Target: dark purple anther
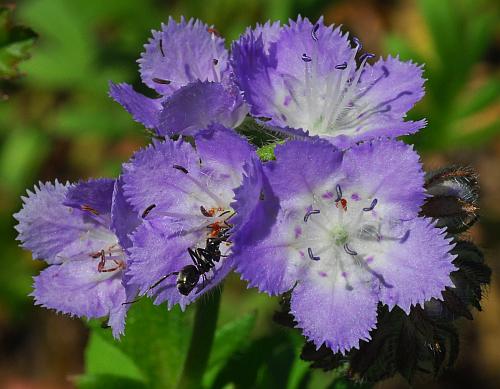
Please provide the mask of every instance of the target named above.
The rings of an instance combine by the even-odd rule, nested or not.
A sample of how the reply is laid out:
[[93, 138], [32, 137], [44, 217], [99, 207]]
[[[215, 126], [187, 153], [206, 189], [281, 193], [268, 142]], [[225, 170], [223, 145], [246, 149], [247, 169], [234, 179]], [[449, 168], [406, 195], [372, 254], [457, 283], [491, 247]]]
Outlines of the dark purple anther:
[[359, 58], [359, 61], [362, 62], [365, 60], [367, 60], [375, 57], [375, 55], [371, 53], [366, 53], [362, 54]]
[[347, 254], [354, 256], [358, 255], [358, 253], [354, 250], [353, 250], [349, 247], [347, 243], [345, 243], [344, 246], [344, 250], [345, 250]]
[[320, 257], [318, 256], [314, 256], [311, 248], [309, 248], [307, 249], [308, 253], [310, 259], [316, 261], [320, 260]]
[[367, 207], [363, 208], [363, 211], [367, 211], [365, 212], [372, 211], [374, 209], [378, 201], [376, 198], [374, 199], [373, 199], [369, 207]]
[[340, 185], [336, 185], [336, 189], [337, 197], [335, 201], [335, 202], [339, 202], [342, 198], [342, 191]]
[[384, 77], [387, 78], [390, 74], [390, 73], [386, 66], [383, 66], [381, 67], [383, 72], [384, 72]]
[[165, 56], [163, 49], [163, 46], [162, 39], [160, 39], [159, 42], [159, 46], [162, 57], [166, 57]]
[[307, 212], [304, 217], [304, 222], [307, 222], [309, 218], [312, 214], [319, 214], [320, 212], [320, 210], [311, 210]]
[[360, 50], [362, 47], [362, 45], [358, 38], [354, 37], [352, 39], [356, 46], [356, 49]]
[[346, 69], [347, 67], [347, 62], [345, 62], [341, 64], [335, 66], [335, 69], [342, 70]]
[[319, 28], [319, 24], [316, 24], [311, 31], [311, 35], [313, 40], [316, 41], [318, 41], [317, 32]]
[[306, 62], [310, 62], [312, 61], [311, 57], [310, 57], [305, 53], [303, 53], [301, 58], [304, 62], [308, 63]]

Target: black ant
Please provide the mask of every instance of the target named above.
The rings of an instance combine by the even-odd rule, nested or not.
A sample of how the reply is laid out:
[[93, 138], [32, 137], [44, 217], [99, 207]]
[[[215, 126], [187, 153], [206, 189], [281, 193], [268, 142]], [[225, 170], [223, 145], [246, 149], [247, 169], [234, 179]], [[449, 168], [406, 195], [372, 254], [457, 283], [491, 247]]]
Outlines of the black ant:
[[[148, 288], [148, 291], [153, 289], [160, 285], [164, 280], [173, 275], [177, 275], [176, 284], [177, 289], [183, 296], [188, 296], [198, 284], [201, 276], [203, 279], [203, 286], [197, 290], [196, 294], [203, 290], [207, 281], [206, 274], [215, 267], [215, 264], [219, 262], [222, 258], [227, 256], [221, 254], [220, 247], [222, 243], [228, 242], [229, 236], [229, 230], [233, 226], [226, 222], [229, 218], [224, 221], [222, 226], [215, 222], [208, 227], [212, 229], [212, 233], [216, 232], [217, 235], [206, 239], [206, 243], [204, 248], [187, 249], [193, 264], [184, 266], [180, 271], [172, 272], [162, 277], [156, 282]], [[206, 216], [213, 216], [207, 211], [201, 206], [201, 212]], [[130, 304], [139, 300], [122, 303], [125, 304]], [[230, 211], [227, 211], [220, 214], [223, 215]]]

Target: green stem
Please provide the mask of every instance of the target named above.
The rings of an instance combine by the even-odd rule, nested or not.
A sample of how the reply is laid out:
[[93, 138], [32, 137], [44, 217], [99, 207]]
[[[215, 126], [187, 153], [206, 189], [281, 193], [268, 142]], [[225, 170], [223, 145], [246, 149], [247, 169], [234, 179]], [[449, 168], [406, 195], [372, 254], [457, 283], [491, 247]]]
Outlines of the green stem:
[[221, 288], [216, 288], [204, 300], [198, 301], [195, 314], [193, 330], [188, 352], [184, 365], [182, 374], [178, 385], [178, 389], [198, 389], [202, 387], [201, 382], [206, 369], [211, 350], [215, 332], [219, 310], [221, 294]]

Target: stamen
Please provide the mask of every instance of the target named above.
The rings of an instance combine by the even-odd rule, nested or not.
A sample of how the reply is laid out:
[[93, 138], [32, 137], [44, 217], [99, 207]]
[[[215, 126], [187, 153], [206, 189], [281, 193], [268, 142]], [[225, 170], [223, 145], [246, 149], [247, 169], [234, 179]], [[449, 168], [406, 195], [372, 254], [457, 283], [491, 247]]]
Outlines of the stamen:
[[311, 248], [309, 248], [307, 249], [308, 253], [310, 259], [316, 261], [320, 260], [320, 257], [318, 256], [314, 256]]
[[163, 49], [163, 42], [161, 38], [159, 41], [159, 46], [162, 57], [166, 57], [165, 56]]
[[344, 63], [335, 66], [335, 69], [342, 70], [346, 69], [347, 67], [347, 62], [342, 62]]
[[99, 215], [99, 212], [89, 205], [85, 204], [82, 204], [80, 207], [82, 211], [86, 211], [91, 213], [97, 216]]
[[203, 216], [207, 217], [211, 217], [213, 216], [213, 212], [208, 211], [203, 207], [205, 206], [200, 206], [200, 210], [203, 215]]
[[304, 217], [304, 222], [307, 222], [309, 218], [312, 214], [319, 214], [320, 212], [320, 210], [311, 210], [307, 212]]
[[218, 59], [214, 58], [213, 60], [213, 64], [215, 67], [218, 63], [219, 62]]
[[315, 41], [318, 41], [317, 32], [319, 28], [319, 24], [316, 24], [313, 28], [311, 32], [312, 39]]
[[312, 61], [312, 58], [310, 57], [305, 53], [303, 53], [301, 58], [303, 61], [307, 63]]
[[353, 250], [349, 247], [347, 243], [345, 243], [343, 247], [344, 247], [345, 252], [350, 255], [355, 256], [359, 254], [354, 250]]
[[145, 218], [150, 212], [150, 211], [156, 207], [156, 204], [152, 204], [146, 208], [142, 214], [142, 218]]
[[384, 65], [381, 67], [383, 72], [384, 72], [384, 77], [386, 78], [388, 77], [390, 73], [389, 71], [385, 65]]
[[376, 198], [374, 199], [373, 199], [369, 207], [367, 207], [363, 208], [363, 211], [367, 211], [365, 212], [372, 211], [374, 209], [378, 201]]
[[371, 53], [366, 53], [362, 54], [359, 58], [359, 61], [362, 62], [364, 61], [375, 57], [375, 55]]
[[410, 235], [410, 230], [407, 230], [403, 236], [399, 241], [399, 243], [405, 243], [408, 239]]
[[357, 37], [353, 37], [352, 40], [355, 44], [356, 45], [355, 49], [359, 50], [363, 47], [360, 41]]
[[335, 202], [337, 202], [341, 201], [342, 197], [342, 191], [340, 185], [337, 184], [336, 187], [337, 198], [336, 198]]
[[184, 174], [188, 174], [188, 170], [182, 166], [178, 165], [173, 165], [173, 168], [178, 170], [184, 173]]
[[158, 78], [152, 78], [152, 81], [159, 84], [167, 85], [171, 83], [171, 81], [169, 80]]

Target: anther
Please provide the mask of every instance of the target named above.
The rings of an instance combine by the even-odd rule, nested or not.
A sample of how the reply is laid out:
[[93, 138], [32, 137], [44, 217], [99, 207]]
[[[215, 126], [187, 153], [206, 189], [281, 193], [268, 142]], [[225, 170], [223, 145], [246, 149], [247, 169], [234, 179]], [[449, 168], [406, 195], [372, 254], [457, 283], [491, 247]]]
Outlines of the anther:
[[410, 235], [410, 230], [407, 230], [404, 235], [400, 238], [399, 243], [403, 244], [404, 243], [407, 241]]
[[85, 204], [83, 204], [80, 206], [81, 210], [89, 212], [97, 216], [98, 214], [99, 216], [99, 212], [89, 205]]
[[383, 72], [384, 72], [384, 76], [386, 79], [389, 75], [390, 74], [389, 71], [386, 66], [383, 66], [381, 67]]
[[307, 212], [304, 217], [304, 222], [307, 222], [309, 218], [312, 214], [319, 214], [320, 212], [320, 210], [311, 210]]
[[303, 61], [307, 63], [312, 61], [312, 58], [310, 57], [305, 53], [303, 53], [301, 58]]
[[369, 207], [367, 207], [363, 208], [363, 211], [370, 212], [368, 211], [372, 211], [375, 207], [378, 201], [376, 198], [374, 199], [373, 199]]
[[353, 250], [349, 247], [347, 243], [345, 243], [343, 247], [344, 247], [345, 252], [350, 255], [355, 256], [359, 254], [354, 250]]
[[320, 260], [320, 257], [318, 256], [314, 256], [311, 248], [309, 248], [307, 249], [308, 253], [310, 259], [316, 261]]
[[337, 202], [341, 201], [342, 197], [342, 191], [340, 185], [337, 184], [336, 187], [337, 198], [336, 198], [335, 202]]
[[356, 46], [356, 49], [360, 50], [362, 48], [362, 44], [361, 43], [357, 37], [353, 37], [352, 39]]
[[335, 69], [342, 70], [346, 69], [347, 67], [347, 62], [342, 62], [344, 63], [335, 66]]
[[146, 208], [143, 212], [142, 214], [142, 218], [145, 218], [150, 212], [150, 211], [156, 207], [156, 204], [152, 204]]
[[213, 65], [216, 66], [218, 63], [219, 62], [218, 59], [215, 58], [211, 61], [213, 61]]
[[152, 78], [152, 81], [159, 84], [167, 85], [171, 83], [171, 81], [169, 80], [158, 78]]
[[159, 41], [159, 45], [160, 51], [162, 56], [165, 57], [165, 55], [163, 49], [163, 42], [161, 38]]
[[173, 165], [173, 168], [178, 170], [184, 173], [184, 174], [188, 174], [188, 170], [182, 166], [178, 165]]
[[200, 206], [200, 210], [203, 215], [203, 216], [208, 217], [212, 217], [213, 215], [213, 211], [212, 213], [208, 211], [203, 207], [205, 206]]
[[319, 28], [319, 24], [316, 24], [311, 31], [311, 35], [313, 40], [316, 41], [318, 41], [317, 32]]
[[367, 60], [375, 57], [375, 55], [371, 53], [366, 53], [362, 54], [359, 58], [359, 61], [362, 62], [365, 60]]

